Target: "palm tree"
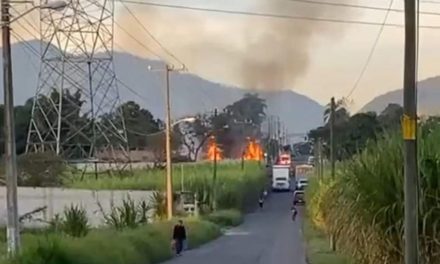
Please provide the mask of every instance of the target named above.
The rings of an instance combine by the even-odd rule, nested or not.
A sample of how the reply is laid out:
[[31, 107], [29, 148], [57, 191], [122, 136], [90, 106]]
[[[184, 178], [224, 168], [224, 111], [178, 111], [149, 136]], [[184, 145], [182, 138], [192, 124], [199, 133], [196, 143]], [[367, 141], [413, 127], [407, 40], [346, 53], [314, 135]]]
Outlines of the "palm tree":
[[[335, 120], [335, 124], [337, 124], [343, 122], [348, 121], [350, 114], [348, 110], [347, 111], [348, 100], [344, 97], [336, 101], [335, 106], [335, 117], [334, 115]], [[325, 108], [323, 116], [324, 120], [324, 123], [327, 125], [329, 123], [331, 115], [331, 103], [328, 103]]]

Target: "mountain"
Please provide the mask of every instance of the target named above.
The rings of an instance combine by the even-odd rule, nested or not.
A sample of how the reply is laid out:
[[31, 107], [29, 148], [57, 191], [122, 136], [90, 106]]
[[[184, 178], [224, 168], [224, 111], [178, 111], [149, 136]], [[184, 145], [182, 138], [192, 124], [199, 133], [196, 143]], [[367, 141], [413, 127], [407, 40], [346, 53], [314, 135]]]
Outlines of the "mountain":
[[[440, 97], [440, 76], [432, 77], [418, 82], [418, 110], [420, 114], [425, 115], [440, 115], [440, 103], [439, 105]], [[379, 96], [375, 98], [367, 104], [361, 109], [361, 112], [373, 111], [377, 112], [381, 112], [390, 103], [395, 103], [403, 105], [403, 93], [402, 88], [398, 90], [392, 91]]]
[[[177, 118], [184, 116], [211, 111], [215, 108], [222, 108], [239, 99], [247, 92], [255, 93], [257, 91], [224, 85], [203, 79], [193, 74], [173, 72], [170, 77], [172, 112], [172, 117]], [[154, 68], [161, 67], [159, 61], [144, 59], [127, 53], [115, 52], [114, 57], [115, 70], [117, 77], [123, 84], [118, 84], [121, 100], [133, 100], [150, 110], [156, 117], [164, 118], [164, 96], [163, 85], [164, 75], [148, 69], [148, 64]], [[309, 98], [289, 90], [283, 91], [258, 91], [261, 97], [266, 99], [268, 107], [267, 111], [269, 115], [278, 115], [288, 128], [289, 132], [302, 133], [318, 126], [322, 123], [323, 106]], [[26, 100], [34, 95], [38, 83], [39, 61], [38, 53], [40, 44], [37, 40], [12, 45], [14, 90], [15, 104], [23, 104]], [[0, 93], [0, 99], [3, 100], [3, 93]], [[34, 54], [31, 54], [30, 50], [34, 50]]]

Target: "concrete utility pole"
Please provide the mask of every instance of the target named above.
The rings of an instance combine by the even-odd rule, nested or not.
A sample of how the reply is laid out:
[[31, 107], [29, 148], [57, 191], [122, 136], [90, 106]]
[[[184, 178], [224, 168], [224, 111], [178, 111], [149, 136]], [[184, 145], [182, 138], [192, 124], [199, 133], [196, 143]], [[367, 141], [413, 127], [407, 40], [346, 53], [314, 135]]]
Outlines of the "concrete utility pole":
[[1, 15], [2, 37], [3, 59], [3, 77], [4, 99], [4, 124], [5, 146], [5, 161], [7, 197], [7, 250], [9, 255], [12, 256], [16, 255], [20, 247], [20, 245], [18, 211], [17, 194], [17, 171], [16, 156], [14, 112], [12, 69], [10, 38], [10, 15], [9, 11], [10, 5], [10, 0], [1, 0]]
[[405, 46], [404, 69], [404, 105], [403, 103], [404, 112], [402, 125], [404, 144], [404, 162], [405, 186], [404, 190], [405, 198], [405, 225], [404, 229], [405, 239], [405, 264], [419, 264], [419, 250], [418, 239], [419, 235], [418, 228], [418, 184], [417, 151], [417, 77], [418, 26], [417, 24], [418, 18], [418, 0], [405, 0]]
[[[213, 211], [216, 211], [217, 209], [217, 188], [216, 184], [217, 178], [217, 135], [215, 127], [214, 128], [213, 135], [215, 144], [214, 149], [213, 168], [213, 174], [212, 193], [212, 207]], [[214, 111], [214, 120], [216, 120], [217, 114], [217, 107]]]
[[173, 194], [172, 173], [171, 140], [171, 116], [170, 95], [169, 78], [169, 74], [172, 69], [169, 65], [165, 65], [166, 69], [165, 71], [166, 105], [166, 132], [165, 130], [166, 136], [166, 196], [167, 212], [167, 216], [168, 220], [171, 220], [173, 216]]

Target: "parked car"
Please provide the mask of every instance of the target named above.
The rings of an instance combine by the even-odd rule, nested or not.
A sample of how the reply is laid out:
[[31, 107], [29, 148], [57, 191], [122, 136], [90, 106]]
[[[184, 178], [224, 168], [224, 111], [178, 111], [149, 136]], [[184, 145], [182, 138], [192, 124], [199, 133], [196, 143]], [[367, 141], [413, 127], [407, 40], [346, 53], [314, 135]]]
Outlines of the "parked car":
[[296, 183], [296, 189], [299, 190], [304, 190], [308, 185], [308, 179], [304, 178], [300, 178], [302, 179], [298, 179]]
[[293, 204], [294, 206], [297, 205], [304, 205], [305, 203], [304, 191], [302, 190], [298, 190], [296, 191], [295, 191], [293, 196], [294, 196]]

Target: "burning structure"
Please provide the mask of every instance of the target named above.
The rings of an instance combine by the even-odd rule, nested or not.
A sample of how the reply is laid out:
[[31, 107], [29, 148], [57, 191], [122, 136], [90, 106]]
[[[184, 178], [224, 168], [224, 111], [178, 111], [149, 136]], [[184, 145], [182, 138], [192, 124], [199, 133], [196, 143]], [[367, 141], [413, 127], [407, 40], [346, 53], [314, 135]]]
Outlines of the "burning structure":
[[214, 159], [218, 160], [222, 160], [223, 158], [223, 152], [222, 150], [217, 143], [216, 138], [213, 136], [211, 136], [208, 142], [207, 155], [207, 159], [213, 161]]
[[260, 144], [254, 139], [248, 138], [247, 140], [248, 142], [246, 148], [244, 152], [243, 157], [246, 160], [251, 160], [260, 161], [264, 159], [264, 153], [262, 148]]

